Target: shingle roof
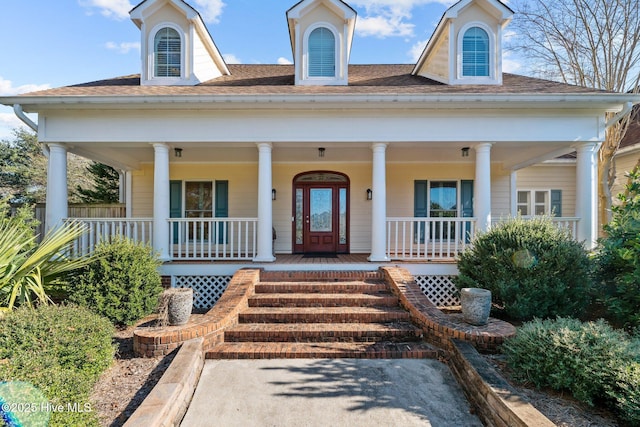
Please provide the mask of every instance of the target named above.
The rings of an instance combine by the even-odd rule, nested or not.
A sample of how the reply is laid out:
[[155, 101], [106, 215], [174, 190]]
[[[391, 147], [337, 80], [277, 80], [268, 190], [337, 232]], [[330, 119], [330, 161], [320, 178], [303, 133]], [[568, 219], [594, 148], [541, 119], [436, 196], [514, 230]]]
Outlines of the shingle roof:
[[601, 91], [539, 79], [504, 73], [503, 78], [503, 85], [446, 85], [423, 77], [411, 75], [413, 64], [393, 65], [349, 65], [349, 86], [294, 86], [294, 65], [269, 65], [242, 64], [229, 66], [231, 76], [223, 76], [195, 86], [140, 86], [140, 75], [131, 75], [25, 94], [27, 96], [57, 96], [180, 95], [226, 95], [347, 94], [520, 94], [540, 93], [545, 94], [564, 94], [605, 93]]

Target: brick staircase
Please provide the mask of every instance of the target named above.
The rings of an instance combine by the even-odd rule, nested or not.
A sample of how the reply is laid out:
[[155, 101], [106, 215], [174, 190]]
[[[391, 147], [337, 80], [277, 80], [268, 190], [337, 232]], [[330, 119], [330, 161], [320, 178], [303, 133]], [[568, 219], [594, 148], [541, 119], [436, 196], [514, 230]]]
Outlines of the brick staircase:
[[411, 323], [409, 313], [399, 306], [398, 299], [391, 292], [380, 272], [331, 272], [323, 271], [316, 273], [262, 272], [261, 278], [248, 302], [249, 306], [238, 314], [238, 324], [224, 331], [224, 341], [206, 353], [206, 357], [212, 359], [308, 358], [434, 358], [440, 355], [441, 351], [422, 341], [422, 331]]

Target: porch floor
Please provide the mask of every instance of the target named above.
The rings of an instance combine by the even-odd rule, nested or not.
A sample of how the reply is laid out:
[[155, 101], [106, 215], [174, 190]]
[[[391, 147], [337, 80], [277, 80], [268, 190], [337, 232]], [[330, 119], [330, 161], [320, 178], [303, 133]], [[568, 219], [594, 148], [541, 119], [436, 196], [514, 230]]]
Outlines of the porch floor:
[[309, 264], [332, 265], [369, 264], [373, 267], [380, 265], [386, 265], [392, 263], [427, 263], [450, 264], [456, 262], [453, 254], [447, 258], [442, 258], [410, 259], [408, 256], [406, 260], [401, 260], [395, 259], [391, 261], [383, 262], [368, 262], [369, 254], [361, 254], [338, 254], [331, 256], [325, 256], [321, 255], [317, 256], [300, 254], [275, 254], [276, 260], [271, 263], [262, 263], [243, 260], [226, 259], [212, 260], [198, 260], [178, 259], [171, 262], [173, 264], [204, 264], [208, 263], [215, 264], [240, 264], [244, 265], [248, 264], [257, 265], [302, 265]]

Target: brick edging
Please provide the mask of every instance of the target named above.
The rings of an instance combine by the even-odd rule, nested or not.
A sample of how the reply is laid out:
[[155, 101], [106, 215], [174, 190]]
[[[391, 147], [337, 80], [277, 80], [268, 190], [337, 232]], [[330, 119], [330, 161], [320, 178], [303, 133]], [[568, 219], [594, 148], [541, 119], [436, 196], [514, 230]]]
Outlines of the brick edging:
[[451, 340], [451, 357], [448, 362], [453, 373], [468, 399], [475, 408], [484, 425], [499, 427], [552, 427], [556, 425], [522, 398], [513, 387], [504, 380], [496, 371], [477, 351], [470, 343], [455, 340]]
[[392, 290], [399, 298], [401, 305], [410, 312], [412, 321], [423, 329], [425, 339], [431, 343], [445, 349], [450, 350], [451, 345], [450, 338], [459, 339], [473, 344], [478, 350], [495, 353], [506, 338], [514, 336], [516, 332], [515, 327], [509, 323], [491, 317], [488, 324], [484, 326], [473, 326], [460, 321], [459, 317], [445, 314], [432, 303], [422, 291], [412, 275], [406, 269], [398, 267], [381, 267], [386, 279]]
[[185, 414], [191, 401], [200, 377], [204, 364], [204, 338], [200, 337], [188, 341], [183, 344], [169, 367], [149, 394], [124, 425], [124, 427], [145, 427], [149, 426], [168, 427], [178, 426]]
[[190, 320], [187, 324], [179, 326], [157, 327], [139, 327], [134, 330], [134, 351], [136, 355], [144, 357], [151, 357], [167, 355], [185, 342], [194, 338], [204, 337], [204, 351], [223, 341], [223, 334], [225, 329], [236, 324], [239, 312], [248, 306], [248, 299], [254, 292], [255, 286], [260, 277], [260, 269], [241, 269], [236, 272], [221, 297], [211, 310], [196, 320]]

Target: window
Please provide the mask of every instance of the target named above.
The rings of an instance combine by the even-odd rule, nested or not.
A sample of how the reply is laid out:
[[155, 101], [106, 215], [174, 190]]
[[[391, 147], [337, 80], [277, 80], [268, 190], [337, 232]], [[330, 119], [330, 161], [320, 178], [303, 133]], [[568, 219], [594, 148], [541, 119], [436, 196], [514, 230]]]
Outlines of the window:
[[462, 43], [462, 77], [490, 77], [489, 66], [489, 60], [490, 56], [489, 47], [489, 37], [486, 31], [478, 27], [472, 27], [465, 32]]
[[182, 49], [180, 36], [176, 30], [172, 28], [166, 27], [159, 30], [156, 34], [154, 40], [154, 77], [181, 77], [181, 63]]
[[561, 190], [519, 190], [517, 193], [517, 207], [518, 213], [522, 216], [548, 215], [557, 216], [562, 216], [562, 194]]
[[[185, 182], [185, 218], [211, 218], [213, 211], [213, 195], [211, 182]], [[194, 240], [206, 240], [209, 236], [209, 224], [205, 223], [201, 226], [189, 227], [187, 231], [189, 239]]]
[[335, 77], [336, 73], [335, 64], [335, 37], [332, 31], [324, 27], [319, 27], [312, 31], [308, 39], [308, 73], [309, 77]]

